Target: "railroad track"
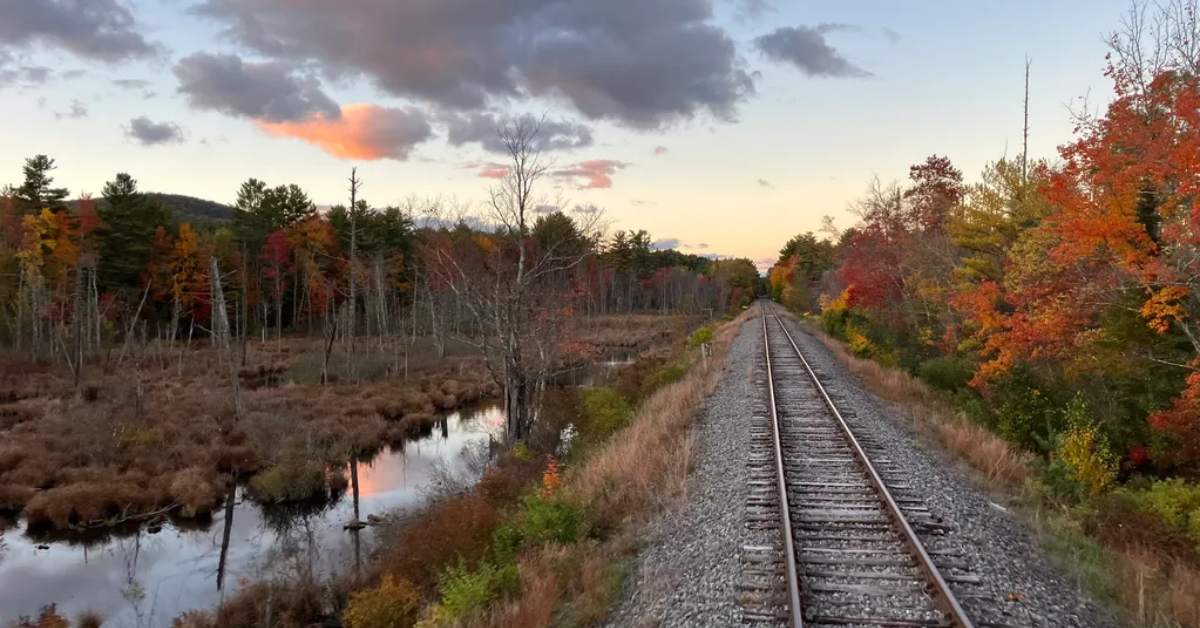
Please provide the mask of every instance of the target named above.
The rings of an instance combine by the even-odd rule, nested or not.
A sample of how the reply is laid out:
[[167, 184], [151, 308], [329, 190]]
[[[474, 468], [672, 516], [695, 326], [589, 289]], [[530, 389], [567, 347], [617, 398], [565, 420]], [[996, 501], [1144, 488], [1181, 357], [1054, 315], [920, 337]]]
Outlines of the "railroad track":
[[[779, 317], [763, 310], [765, 405], [754, 414], [762, 419], [752, 426], [751, 486], [747, 499], [747, 526], [760, 540], [743, 547], [744, 582], [741, 588], [745, 622], [777, 625], [782, 620], [795, 628], [826, 626], [936, 626], [975, 628], [916, 532], [918, 527], [928, 531], [941, 525], [901, 481], [884, 481], [892, 462], [867, 455], [876, 447], [856, 436]], [[977, 578], [957, 568], [949, 578], [969, 584]], [[943, 563], [954, 558], [939, 557]]]

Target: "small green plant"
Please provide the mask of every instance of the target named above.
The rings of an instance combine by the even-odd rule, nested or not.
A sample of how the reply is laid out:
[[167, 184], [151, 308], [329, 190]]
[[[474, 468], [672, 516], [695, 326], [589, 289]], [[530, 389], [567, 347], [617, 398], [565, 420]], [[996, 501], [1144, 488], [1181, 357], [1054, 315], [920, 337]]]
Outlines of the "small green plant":
[[647, 396], [663, 386], [679, 381], [686, 375], [687, 369], [683, 364], [677, 363], [670, 363], [659, 368], [654, 371], [642, 381], [640, 392], [643, 397]]
[[262, 501], [276, 503], [299, 501], [320, 497], [326, 493], [327, 487], [326, 471], [323, 464], [314, 461], [282, 463], [271, 467], [253, 477], [250, 482], [250, 486], [255, 496]]
[[531, 495], [524, 500], [523, 509], [519, 516], [520, 534], [525, 541], [536, 543], [554, 542], [563, 544], [575, 542], [579, 537], [584, 523], [584, 513], [580, 507], [561, 497], [546, 498], [539, 495]]
[[965, 389], [974, 374], [974, 366], [971, 361], [962, 357], [950, 355], [952, 356], [940, 356], [924, 360], [916, 369], [918, 377], [931, 386], [953, 392]]
[[581, 407], [583, 415], [583, 430], [592, 440], [597, 441], [603, 440], [626, 425], [632, 413], [631, 409], [627, 401], [614, 389], [606, 387], [592, 387], [581, 391]]
[[1192, 483], [1180, 478], [1153, 481], [1145, 490], [1125, 489], [1121, 492], [1133, 499], [1138, 509], [1154, 516], [1167, 528], [1185, 536], [1200, 549], [1200, 484]]
[[519, 573], [516, 563], [511, 561], [501, 565], [483, 561], [476, 569], [471, 570], [461, 565], [447, 569], [441, 576], [439, 587], [441, 598], [432, 615], [440, 622], [454, 623], [474, 616], [485, 609], [493, 602], [517, 592], [520, 586]]
[[378, 587], [364, 589], [354, 593], [343, 615], [343, 622], [347, 628], [406, 628], [415, 625], [420, 607], [420, 597], [415, 587], [407, 581], [394, 579], [391, 575], [385, 575]]
[[701, 327], [692, 333], [688, 340], [688, 344], [689, 348], [696, 348], [711, 342], [713, 338], [714, 331], [712, 327], [707, 325]]

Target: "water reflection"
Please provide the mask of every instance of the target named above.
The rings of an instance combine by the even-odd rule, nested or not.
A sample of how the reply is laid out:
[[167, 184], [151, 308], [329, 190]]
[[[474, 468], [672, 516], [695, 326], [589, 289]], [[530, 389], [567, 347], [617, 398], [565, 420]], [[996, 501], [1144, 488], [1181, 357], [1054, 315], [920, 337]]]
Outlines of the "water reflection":
[[503, 410], [494, 406], [448, 416], [424, 436], [347, 469], [352, 495], [330, 503], [291, 508], [262, 508], [247, 500], [241, 489], [232, 485], [224, 507], [207, 525], [187, 527], [169, 522], [152, 534], [149, 528], [84, 542], [35, 540], [12, 528], [0, 534], [0, 627], [22, 615], [35, 615], [44, 604], [57, 603], [59, 612], [71, 618], [89, 610], [105, 617], [105, 626], [169, 626], [172, 618], [189, 609], [214, 607], [247, 582], [303, 575], [326, 575], [361, 568], [363, 554], [371, 552], [375, 527], [355, 528], [346, 524], [368, 521], [398, 508], [417, 506], [424, 498], [422, 490], [448, 473], [469, 476], [471, 463], [463, 452], [483, 445], [504, 430]]

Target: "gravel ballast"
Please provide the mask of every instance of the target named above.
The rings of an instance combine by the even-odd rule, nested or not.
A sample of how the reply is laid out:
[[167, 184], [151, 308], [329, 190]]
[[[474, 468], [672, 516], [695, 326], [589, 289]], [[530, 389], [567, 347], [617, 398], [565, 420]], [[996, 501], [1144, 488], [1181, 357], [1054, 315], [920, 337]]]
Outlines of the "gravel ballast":
[[757, 319], [751, 319], [741, 327], [727, 355], [720, 380], [714, 392], [705, 400], [693, 426], [694, 462], [685, 502], [642, 530], [643, 543], [633, 570], [627, 579], [623, 598], [609, 620], [612, 626], [732, 626], [741, 623], [735, 589], [741, 569], [739, 552], [745, 532], [741, 513], [747, 477], [745, 462], [750, 446], [747, 430], [755, 396], [754, 369], [761, 356], [761, 333]]
[[[762, 358], [762, 330], [756, 317], [743, 325], [731, 347], [715, 392], [703, 403], [693, 427], [694, 463], [686, 500], [640, 530], [641, 546], [620, 600], [609, 620], [611, 626], [736, 626], [743, 622], [736, 589], [742, 574], [741, 547], [753, 543], [744, 524], [752, 412], [763, 393], [755, 383], [755, 370]], [[906, 482], [926, 494], [927, 507], [951, 528], [947, 534], [923, 540], [929, 547], [954, 548], [982, 581], [956, 591], [968, 614], [980, 621], [999, 619], [1007, 626], [1116, 627], [1119, 623], [1051, 564], [1027, 529], [1010, 513], [995, 504], [953, 457], [917, 439], [905, 414], [869, 392], [820, 341], [789, 318], [787, 327], [856, 433], [868, 434], [882, 443], [888, 457], [907, 473]]]

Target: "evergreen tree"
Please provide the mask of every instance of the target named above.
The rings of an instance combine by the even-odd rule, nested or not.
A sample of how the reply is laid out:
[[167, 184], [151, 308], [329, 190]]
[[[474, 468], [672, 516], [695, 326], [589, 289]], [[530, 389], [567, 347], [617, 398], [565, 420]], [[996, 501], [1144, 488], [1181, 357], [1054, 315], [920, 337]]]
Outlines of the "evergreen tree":
[[56, 168], [54, 159], [40, 154], [26, 160], [23, 170], [24, 174], [24, 182], [19, 187], [10, 190], [19, 210], [24, 213], [33, 213], [45, 208], [57, 211], [65, 208], [64, 201], [68, 195], [68, 190], [64, 188], [56, 188], [52, 186], [54, 180], [50, 173]]
[[102, 224], [96, 231], [97, 247], [99, 254], [99, 282], [104, 290], [115, 290], [138, 287], [140, 276], [150, 259], [156, 229], [160, 226], [169, 226], [172, 222], [171, 212], [158, 201], [150, 198], [138, 190], [136, 180], [126, 173], [118, 173], [113, 180], [106, 183], [102, 191], [104, 202], [97, 205]]

